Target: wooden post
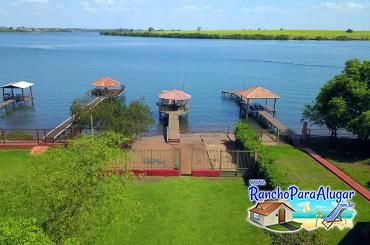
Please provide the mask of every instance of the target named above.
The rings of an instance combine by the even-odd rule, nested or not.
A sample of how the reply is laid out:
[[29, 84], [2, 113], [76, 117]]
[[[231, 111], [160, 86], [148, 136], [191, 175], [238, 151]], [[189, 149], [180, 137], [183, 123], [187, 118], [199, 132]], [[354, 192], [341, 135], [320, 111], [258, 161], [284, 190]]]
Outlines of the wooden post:
[[275, 117], [276, 109], [276, 100], [277, 100], [275, 97], [274, 102], [274, 106], [273, 113], [273, 117]]
[[30, 92], [32, 107], [34, 104], [32, 91], [32, 86], [30, 86]]
[[247, 103], [246, 116], [248, 119], [249, 115], [249, 99], [247, 99]]
[[222, 150], [220, 150], [220, 171], [222, 171]]
[[39, 139], [39, 135], [38, 130], [36, 127], [36, 132], [38, 145], [40, 145]]
[[3, 141], [4, 145], [6, 142], [6, 138], [5, 133], [3, 128], [2, 131]]

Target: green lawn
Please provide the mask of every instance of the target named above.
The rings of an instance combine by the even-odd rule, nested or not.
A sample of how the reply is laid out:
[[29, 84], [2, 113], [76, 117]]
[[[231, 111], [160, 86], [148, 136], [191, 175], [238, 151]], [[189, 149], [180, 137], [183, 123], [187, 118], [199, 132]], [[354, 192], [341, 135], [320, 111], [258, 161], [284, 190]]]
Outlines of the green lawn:
[[145, 177], [143, 181], [138, 181], [135, 190], [138, 200], [150, 210], [144, 214], [143, 221], [131, 228], [131, 232], [118, 237], [114, 230], [115, 224], [111, 226], [101, 239], [109, 244], [125, 241], [131, 244], [254, 244], [269, 244], [269, 236], [264, 230], [250, 224], [246, 221], [247, 209], [252, 205], [249, 201], [246, 189], [242, 178], [207, 178], [185, 177], [177, 178]]
[[29, 155], [30, 150], [28, 149], [17, 149], [15, 150], [0, 150], [0, 179], [16, 177], [17, 173], [20, 171], [26, 171], [25, 166], [26, 161], [33, 156]]
[[[122, 231], [122, 227], [118, 227], [120, 223], [115, 221], [105, 229], [103, 233], [98, 235], [98, 243], [110, 244], [114, 243], [139, 244], [270, 244], [270, 237], [266, 231], [246, 222], [247, 209], [251, 206], [243, 180], [237, 177], [215, 178], [177, 177], [168, 178], [160, 177], [140, 177], [134, 184], [131, 189], [143, 208], [141, 214], [143, 219]], [[298, 185], [302, 189], [316, 190], [320, 185], [330, 185], [333, 190], [350, 189], [334, 175], [304, 153], [284, 144], [283, 146], [269, 146], [268, 148], [277, 159], [276, 164], [280, 173], [289, 183]], [[18, 171], [27, 171], [24, 164], [30, 157], [27, 150], [2, 150], [0, 154], [0, 178], [16, 176]], [[355, 218], [356, 222], [370, 222], [370, 210], [369, 203], [359, 195], [355, 195], [354, 200], [358, 214]], [[327, 244], [337, 244], [349, 233], [349, 229], [341, 231], [336, 228], [327, 231], [322, 229], [322, 233]]]
[[[290, 231], [289, 229], [279, 224], [277, 224], [268, 226], [266, 227], [272, 230], [281, 231]], [[290, 221], [292, 222], [286, 222], [289, 224], [299, 229], [301, 227], [302, 223], [297, 223], [299, 222]]]
[[339, 168], [361, 184], [366, 187], [370, 190], [370, 153], [364, 146], [360, 147], [352, 142], [347, 142], [339, 141], [335, 144], [332, 143], [312, 142], [310, 146], [318, 153], [329, 160]]
[[[351, 188], [345, 184], [329, 171], [326, 169], [303, 152], [296, 149], [288, 145], [283, 145], [281, 146], [272, 146], [268, 147], [272, 154], [277, 159], [274, 164], [278, 164], [280, 173], [289, 183], [297, 185], [300, 189], [305, 190], [303, 189], [317, 190], [320, 185], [328, 185], [334, 190], [345, 190]], [[355, 204], [355, 208], [358, 213], [355, 218], [355, 222], [370, 222], [370, 204], [360, 194], [356, 193], [353, 200]], [[345, 236], [348, 233], [349, 229], [341, 231], [336, 228], [328, 230], [328, 242], [335, 244], [339, 243]]]

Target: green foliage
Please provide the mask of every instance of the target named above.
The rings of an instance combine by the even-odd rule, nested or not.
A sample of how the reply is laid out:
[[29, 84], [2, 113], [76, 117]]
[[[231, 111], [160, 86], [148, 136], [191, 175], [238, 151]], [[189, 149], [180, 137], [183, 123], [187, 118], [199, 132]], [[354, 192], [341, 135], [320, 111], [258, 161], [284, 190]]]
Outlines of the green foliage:
[[342, 73], [336, 76], [325, 84], [321, 89], [313, 104], [311, 105], [306, 105], [303, 112], [303, 118], [308, 120], [317, 125], [325, 125], [332, 131], [332, 135], [336, 137], [338, 129], [344, 128], [357, 134], [361, 139], [366, 140], [369, 138], [369, 126], [370, 122], [365, 112], [370, 110], [370, 61], [359, 62], [361, 61], [355, 59], [346, 61], [346, 65]]
[[370, 40], [370, 32], [366, 31], [347, 32], [345, 31], [332, 31], [310, 30], [237, 30], [222, 30], [202, 31], [197, 28], [197, 30], [189, 31], [171, 30], [173, 31], [156, 31], [153, 29], [146, 31], [142, 31], [108, 30], [99, 32], [102, 35], [127, 36], [154, 37], [179, 38], [215, 39], [233, 39], [256, 40], [336, 40], [340, 41], [353, 40]]
[[133, 179], [131, 175], [117, 176], [110, 174], [106, 169], [123, 163], [123, 160], [127, 157], [127, 153], [121, 150], [127, 138], [109, 132], [100, 135], [90, 136], [84, 136], [75, 140], [68, 141], [66, 148], [59, 148], [48, 151], [41, 156], [32, 158], [27, 171], [17, 179], [0, 185], [0, 192], [2, 196], [0, 203], [0, 217], [18, 217], [26, 219], [35, 218], [39, 227], [55, 242], [59, 243], [72, 238], [87, 242], [94, 239], [98, 234], [104, 230], [106, 225], [114, 221], [121, 222], [123, 227], [139, 218], [138, 205], [131, 196], [129, 186]]
[[53, 242], [43, 233], [42, 229], [37, 226], [35, 219], [16, 219], [8, 218], [10, 219], [1, 220], [0, 225], [0, 244], [53, 244]]
[[246, 123], [242, 121], [236, 122], [235, 131], [235, 136], [236, 140], [243, 148], [248, 150], [257, 152], [257, 165], [254, 171], [257, 175], [258, 178], [265, 178], [266, 182], [269, 187], [276, 187], [279, 185], [282, 187], [286, 187], [287, 185], [284, 177], [279, 175], [279, 171], [276, 171], [276, 166], [272, 163], [274, 163], [274, 159], [271, 155], [268, 150], [259, 140], [257, 135], [253, 129]]
[[8, 140], [32, 140], [33, 136], [31, 133], [24, 131], [12, 131], [8, 133], [7, 133], [5, 137]]
[[149, 106], [145, 104], [144, 99], [133, 101], [127, 106], [116, 98], [109, 98], [104, 101], [94, 108], [90, 110], [86, 110], [83, 106], [80, 101], [76, 100], [71, 104], [71, 114], [77, 113], [78, 117], [76, 124], [83, 128], [89, 128], [91, 125], [91, 117], [92, 115], [94, 127], [98, 127], [104, 130], [108, 130], [133, 137], [139, 134], [147, 131], [149, 126], [154, 123], [152, 116], [152, 112]]
[[353, 133], [357, 134], [360, 139], [362, 140], [366, 140], [369, 138], [370, 134], [370, 110], [369, 109], [368, 111], [361, 113], [361, 115], [354, 119], [349, 122], [348, 127]]
[[323, 245], [328, 243], [323, 240], [324, 234], [322, 234], [322, 230], [318, 231], [319, 230], [312, 231], [300, 230], [300, 231], [292, 233], [281, 233], [269, 232], [269, 233], [271, 237], [271, 242], [273, 245], [282, 244], [290, 245], [301, 244], [317, 244], [317, 245], [321, 244]]

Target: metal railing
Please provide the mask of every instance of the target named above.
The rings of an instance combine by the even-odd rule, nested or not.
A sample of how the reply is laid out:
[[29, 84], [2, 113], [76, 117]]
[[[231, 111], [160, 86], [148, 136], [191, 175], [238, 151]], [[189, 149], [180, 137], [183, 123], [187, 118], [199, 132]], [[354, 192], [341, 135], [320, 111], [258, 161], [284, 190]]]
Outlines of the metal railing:
[[154, 149], [149, 149], [147, 150], [132, 150], [129, 152], [129, 156], [126, 161], [125, 166], [126, 170], [137, 169], [143, 170], [150, 169], [180, 169], [180, 157], [181, 159], [180, 151], [175, 149], [158, 150]]
[[255, 163], [255, 152], [251, 151], [241, 150], [217, 150], [197, 149], [193, 149], [192, 154], [192, 164], [191, 166], [193, 170], [210, 170], [231, 171], [246, 170], [252, 167]]
[[[46, 144], [45, 137], [47, 134], [51, 129], [45, 129], [47, 128], [39, 129], [19, 129], [15, 128], [9, 129], [0, 128], [0, 144], [37, 144], [42, 145]], [[61, 139], [57, 141], [55, 142], [57, 143], [64, 143], [66, 139]]]

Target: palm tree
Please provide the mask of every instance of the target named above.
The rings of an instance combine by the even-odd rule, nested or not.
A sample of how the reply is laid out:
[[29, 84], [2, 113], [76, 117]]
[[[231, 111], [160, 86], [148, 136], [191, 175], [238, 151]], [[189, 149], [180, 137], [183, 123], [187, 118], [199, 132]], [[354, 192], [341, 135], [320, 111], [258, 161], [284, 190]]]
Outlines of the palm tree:
[[316, 228], [318, 224], [318, 219], [323, 217], [323, 212], [319, 209], [318, 208], [315, 212], [316, 216]]

